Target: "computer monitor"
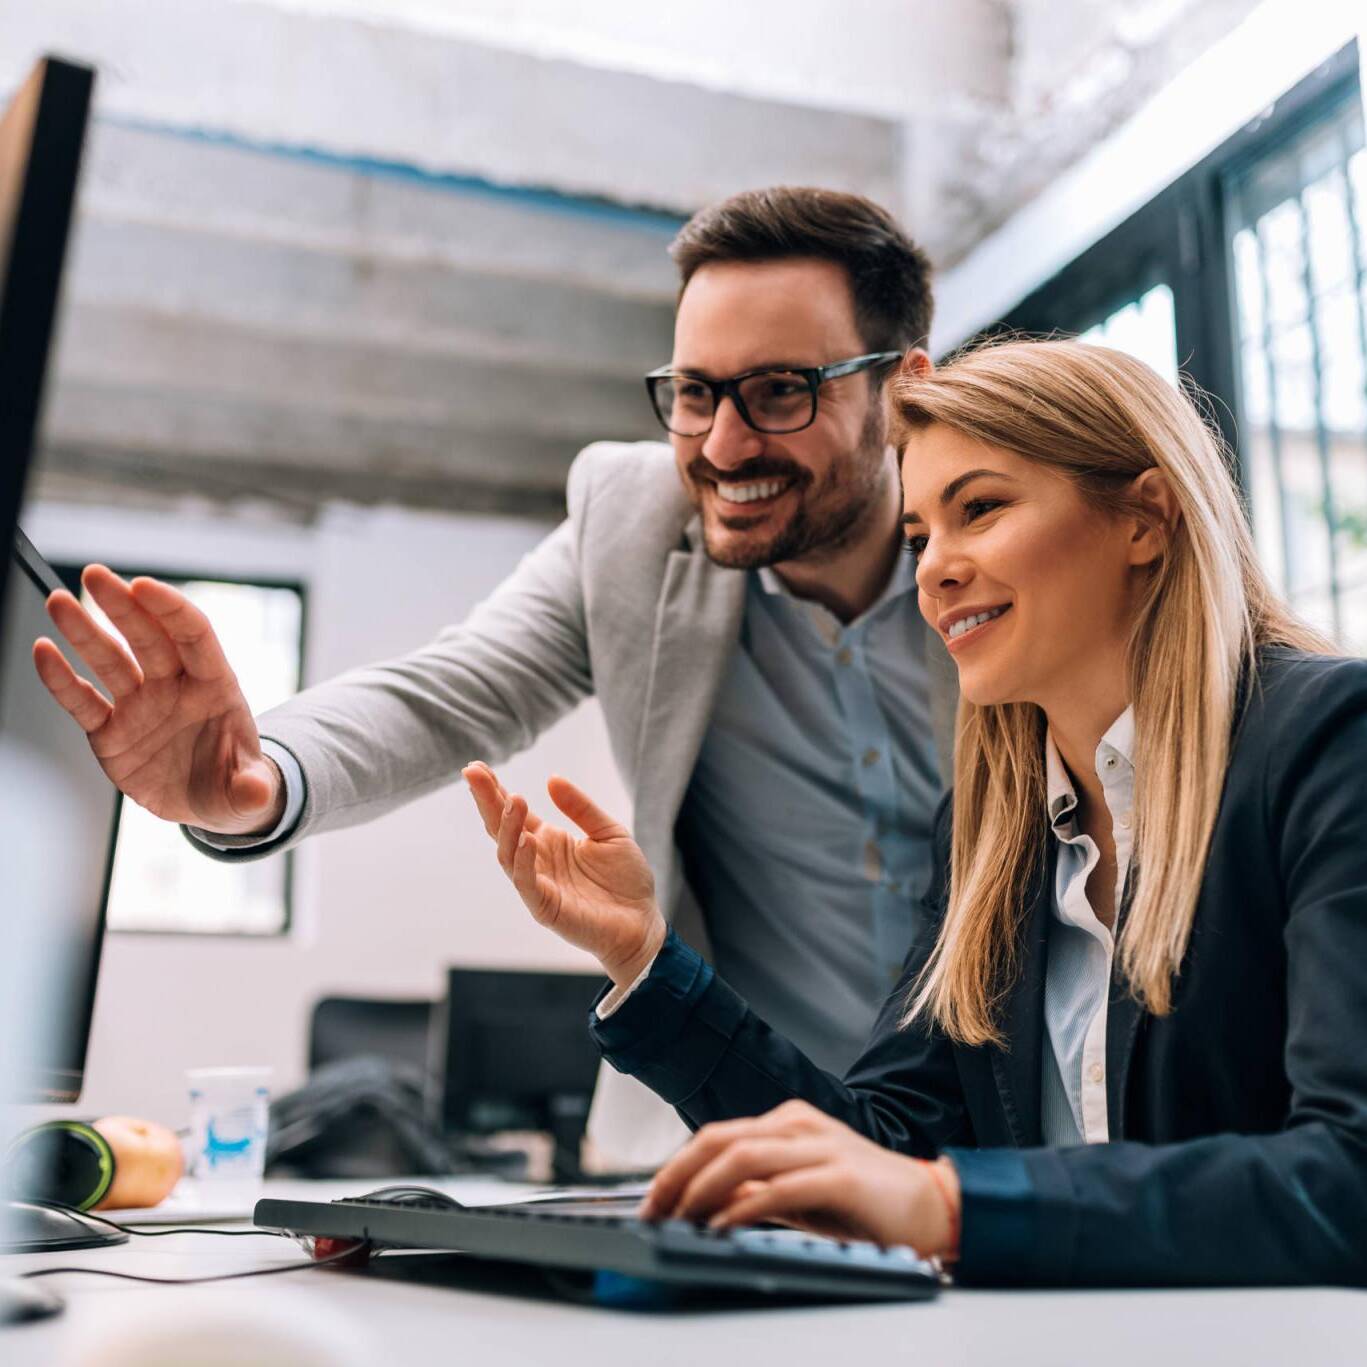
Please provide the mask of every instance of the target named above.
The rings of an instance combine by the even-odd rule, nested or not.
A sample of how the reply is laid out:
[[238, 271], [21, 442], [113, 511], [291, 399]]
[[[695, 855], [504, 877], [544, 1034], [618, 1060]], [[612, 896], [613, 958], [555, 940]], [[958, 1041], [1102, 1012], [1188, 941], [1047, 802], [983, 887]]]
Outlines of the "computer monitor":
[[603, 982], [600, 975], [485, 970], [449, 969], [447, 999], [439, 1008], [438, 1039], [445, 1043], [441, 1121], [448, 1133], [485, 1134], [509, 1130], [547, 1131], [553, 1139], [552, 1177], [557, 1182], [581, 1181], [580, 1149], [599, 1065], [599, 1055], [588, 1030], [588, 1012]]
[[72, 215], [94, 75], [88, 68], [50, 58], [40, 61], [0, 118], [0, 549], [0, 610], [9, 566], [8, 545], [17, 522], [40, 413], [49, 348], [56, 316], [60, 280]]
[[[29, 655], [33, 637], [46, 629], [43, 601], [56, 578], [18, 532], [17, 523], [37, 432], [93, 84], [90, 69], [54, 59], [41, 60], [0, 117], [0, 832], [0, 1107], [20, 1100], [75, 1100], [81, 1090], [119, 797], [101, 773], [79, 731], [41, 691]], [[0, 1246], [72, 1247], [113, 1241], [93, 1225], [83, 1228], [28, 1203], [0, 1200]], [[27, 1283], [0, 1281], [0, 1321], [54, 1312], [61, 1302]]]

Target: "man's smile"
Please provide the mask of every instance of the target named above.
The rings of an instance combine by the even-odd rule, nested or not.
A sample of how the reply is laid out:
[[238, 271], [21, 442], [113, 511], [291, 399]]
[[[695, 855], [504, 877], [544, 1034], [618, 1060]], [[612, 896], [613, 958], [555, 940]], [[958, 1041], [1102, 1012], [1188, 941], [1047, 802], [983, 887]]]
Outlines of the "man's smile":
[[727, 503], [744, 504], [771, 500], [787, 490], [795, 482], [787, 478], [756, 481], [747, 483], [727, 483], [717, 482], [715, 486], [718, 497]]

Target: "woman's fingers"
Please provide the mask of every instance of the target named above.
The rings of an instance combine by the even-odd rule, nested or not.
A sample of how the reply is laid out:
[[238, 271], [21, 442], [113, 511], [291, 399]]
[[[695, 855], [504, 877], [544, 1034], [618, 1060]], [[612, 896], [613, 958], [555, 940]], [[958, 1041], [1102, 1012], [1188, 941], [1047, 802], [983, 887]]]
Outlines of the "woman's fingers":
[[759, 1116], [710, 1123], [699, 1130], [688, 1143], [657, 1172], [641, 1208], [641, 1218], [664, 1218], [672, 1214], [689, 1183], [722, 1152], [738, 1141], [779, 1137], [796, 1138], [820, 1135], [828, 1130], [841, 1130], [842, 1126], [806, 1102], [790, 1100]]
[[496, 841], [506, 799], [491, 771], [481, 763], [473, 763], [462, 769], [462, 776], [466, 782], [488, 835]]
[[41, 680], [55, 699], [88, 734], [102, 727], [113, 709], [111, 705], [92, 684], [77, 675], [54, 642], [45, 637], [37, 639], [33, 648], [33, 660]]
[[180, 672], [182, 667], [178, 651], [159, 621], [138, 604], [127, 582], [103, 565], [89, 565], [82, 574], [82, 584], [124, 637], [146, 676], [153, 679], [169, 678]]
[[578, 787], [563, 777], [552, 775], [547, 784], [548, 792], [558, 809], [591, 839], [600, 841], [630, 836], [628, 829], [601, 809]]
[[868, 1232], [860, 1229], [856, 1213], [845, 1208], [850, 1204], [849, 1181], [836, 1165], [812, 1164], [784, 1172], [767, 1181], [736, 1192], [734, 1199], [715, 1212], [708, 1223], [714, 1228], [727, 1228], [770, 1220], [793, 1220], [806, 1227], [859, 1237], [868, 1237]]
[[[503, 808], [511, 796], [491, 768], [484, 761], [473, 761], [462, 769], [461, 773], [472, 793], [488, 834], [495, 839]], [[536, 832], [544, 823], [529, 809], [526, 814], [526, 830]]]
[[535, 919], [553, 928], [558, 917], [559, 907], [559, 894], [552, 880], [536, 873], [536, 837], [524, 830], [515, 848], [510, 874], [514, 887]]
[[696, 1174], [685, 1187], [673, 1211], [675, 1218], [701, 1220], [733, 1204], [740, 1185], [752, 1181], [771, 1182], [781, 1174], [811, 1166], [824, 1160], [828, 1155], [830, 1146], [819, 1139], [758, 1136], [736, 1140]]
[[529, 909], [538, 920], [545, 919], [559, 899], [551, 880], [536, 874], [535, 826], [525, 800], [519, 796], [508, 797], [488, 766], [479, 761], [463, 767], [462, 774], [471, 792], [487, 833], [495, 842], [498, 861]]
[[738, 1139], [765, 1132], [760, 1125], [763, 1118], [748, 1117], [734, 1120], [714, 1122], [701, 1128], [686, 1145], [659, 1169], [651, 1183], [640, 1209], [642, 1219], [666, 1218], [672, 1215], [684, 1190], [697, 1174], [731, 1143]]
[[511, 877], [513, 860], [518, 841], [523, 833], [527, 808], [525, 800], [514, 795], [504, 807], [497, 835], [497, 857], [500, 865]]
[[62, 589], [52, 593], [47, 600], [48, 614], [69, 644], [109, 690], [115, 701], [133, 692], [143, 683], [142, 670], [118, 641], [101, 627], [69, 591]]

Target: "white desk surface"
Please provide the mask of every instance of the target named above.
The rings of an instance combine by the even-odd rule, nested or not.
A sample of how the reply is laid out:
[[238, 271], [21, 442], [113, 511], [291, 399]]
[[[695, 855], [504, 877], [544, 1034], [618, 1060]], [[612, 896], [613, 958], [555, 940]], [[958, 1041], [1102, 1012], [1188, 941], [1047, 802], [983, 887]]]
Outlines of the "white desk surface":
[[[299, 1367], [370, 1367], [388, 1363], [535, 1364], [539, 1367], [600, 1367], [644, 1360], [651, 1367], [710, 1367], [733, 1362], [863, 1367], [892, 1362], [928, 1367], [1010, 1363], [1014, 1367], [1216, 1367], [1332, 1366], [1367, 1363], [1367, 1292], [1327, 1289], [1107, 1292], [995, 1292], [949, 1289], [931, 1303], [645, 1313], [608, 1310], [518, 1294], [516, 1286], [489, 1274], [425, 1284], [382, 1276], [383, 1261], [369, 1274], [319, 1270], [195, 1287], [165, 1287], [78, 1276], [43, 1278], [33, 1283], [60, 1292], [68, 1307], [59, 1318], [0, 1328], [0, 1362], [10, 1367], [167, 1367], [171, 1364], [295, 1364]], [[47, 1265], [86, 1265], [154, 1276], [183, 1277], [300, 1261], [303, 1253], [285, 1241], [182, 1235], [87, 1252], [0, 1256], [0, 1277]], [[366, 1189], [366, 1183], [269, 1183], [266, 1195], [323, 1200]], [[488, 1200], [488, 1182], [440, 1184], [465, 1200]]]

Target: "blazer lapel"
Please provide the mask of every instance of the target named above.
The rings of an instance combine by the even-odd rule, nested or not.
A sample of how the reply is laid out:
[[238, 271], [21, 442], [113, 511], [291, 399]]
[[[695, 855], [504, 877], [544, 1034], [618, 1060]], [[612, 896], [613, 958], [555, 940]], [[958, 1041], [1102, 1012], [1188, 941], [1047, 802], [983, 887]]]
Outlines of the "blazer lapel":
[[700, 547], [670, 552], [655, 615], [650, 670], [637, 745], [635, 824], [637, 838], [659, 874], [673, 874], [673, 828], [732, 651], [738, 638], [745, 594], [746, 573], [715, 566]]
[[1044, 991], [1047, 966], [1047, 941], [1055, 857], [1053, 842], [1049, 841], [1046, 856], [1041, 860], [1028, 899], [1021, 931], [1018, 977], [1007, 998], [1002, 1017], [1002, 1028], [1008, 1042], [1004, 1048], [990, 1048], [993, 1072], [1006, 1118], [1017, 1147], [1030, 1147], [1042, 1144], [1041, 1089], [1044, 1025]]

